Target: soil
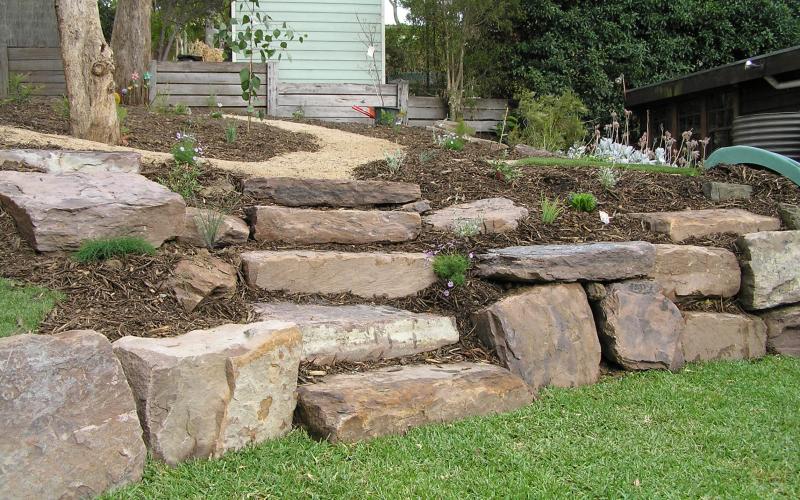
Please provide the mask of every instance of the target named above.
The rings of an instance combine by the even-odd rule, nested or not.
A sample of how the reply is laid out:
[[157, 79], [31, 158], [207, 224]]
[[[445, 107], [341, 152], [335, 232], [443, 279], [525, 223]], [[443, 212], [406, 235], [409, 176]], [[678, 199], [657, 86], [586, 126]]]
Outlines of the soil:
[[[785, 178], [763, 170], [740, 166], [720, 167], [697, 177], [625, 171], [613, 192], [601, 189], [595, 168], [523, 167], [521, 178], [511, 184], [497, 178], [487, 159], [503, 157], [482, 145], [470, 144], [461, 152], [448, 151], [435, 146], [430, 132], [423, 130], [325, 124], [329, 127], [393, 141], [406, 147], [407, 157], [399, 173], [391, 174], [383, 160], [356, 168], [356, 178], [393, 180], [420, 183], [423, 196], [436, 208], [488, 197], [507, 197], [528, 208], [531, 215], [510, 233], [462, 238], [426, 229], [416, 241], [398, 244], [348, 245], [290, 245], [249, 242], [244, 246], [213, 251], [216, 256], [238, 266], [241, 251], [294, 248], [349, 251], [431, 251], [445, 244], [465, 253], [512, 245], [641, 240], [666, 244], [667, 237], [645, 231], [640, 221], [627, 217], [628, 213], [707, 208], [743, 208], [758, 214], [776, 216], [778, 202], [800, 203], [800, 189]], [[475, 337], [470, 317], [476, 311], [497, 300], [514, 285], [494, 283], [473, 277], [445, 297], [443, 285], [433, 286], [410, 298], [366, 300], [346, 294], [327, 296], [266, 292], [241, 286], [233, 299], [208, 302], [188, 314], [161, 285], [179, 259], [197, 250], [177, 243], [166, 243], [154, 257], [130, 256], [98, 264], [79, 264], [67, 256], [37, 254], [17, 234], [10, 216], [0, 211], [0, 276], [63, 291], [67, 297], [41, 325], [40, 333], [54, 333], [71, 329], [86, 328], [98, 330], [113, 340], [125, 335], [156, 337], [171, 336], [226, 323], [253, 321], [250, 305], [256, 301], [287, 300], [302, 303], [344, 304], [365, 303], [389, 305], [414, 311], [452, 315], [457, 319], [462, 341], [432, 353], [375, 363], [338, 363], [323, 369], [329, 373], [356, 371], [380, 365], [428, 362], [437, 363], [467, 360], [495, 362], [495, 357]], [[542, 197], [564, 199], [570, 192], [590, 191], [598, 197], [599, 209], [611, 214], [612, 222], [604, 226], [596, 213], [582, 213], [566, 208], [555, 224], [545, 225], [540, 221], [539, 206]], [[713, 203], [702, 195], [702, 182], [709, 179], [752, 185], [753, 197], [748, 201]], [[190, 205], [217, 208], [242, 217], [244, 207], [257, 203], [238, 192], [208, 194], [188, 201]], [[739, 308], [733, 300], [687, 299], [678, 302], [681, 309], [737, 312]], [[205, 186], [228, 182], [238, 187], [242, 175], [207, 167], [199, 180]], [[735, 251], [733, 234], [692, 240], [683, 243], [727, 248]], [[160, 164], [147, 167], [142, 174], [154, 180], [164, 176], [170, 165]], [[305, 365], [301, 380], [312, 380]]]

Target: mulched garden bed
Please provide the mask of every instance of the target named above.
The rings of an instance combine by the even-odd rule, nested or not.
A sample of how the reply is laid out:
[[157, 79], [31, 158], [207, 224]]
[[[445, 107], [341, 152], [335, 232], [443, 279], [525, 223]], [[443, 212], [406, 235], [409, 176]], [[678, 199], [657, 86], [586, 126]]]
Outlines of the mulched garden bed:
[[[207, 111], [196, 109], [189, 115], [162, 114], [150, 111], [145, 107], [127, 107], [128, 113], [124, 125], [128, 130], [125, 134], [127, 147], [160, 152], [169, 152], [176, 140], [176, 133], [181, 132], [194, 135], [203, 147], [205, 157], [225, 160], [264, 161], [274, 156], [296, 151], [315, 151], [319, 149], [313, 137], [308, 134], [290, 132], [260, 123], [258, 119], [252, 119], [250, 133], [246, 131], [247, 123], [240, 120], [213, 119]], [[19, 105], [11, 103], [0, 106], [0, 124], [47, 133], [69, 135], [69, 121], [57, 114], [53, 107], [55, 100], [44, 98], [34, 98], [30, 103]], [[237, 137], [234, 143], [226, 142], [225, 129], [229, 124], [237, 127]]]

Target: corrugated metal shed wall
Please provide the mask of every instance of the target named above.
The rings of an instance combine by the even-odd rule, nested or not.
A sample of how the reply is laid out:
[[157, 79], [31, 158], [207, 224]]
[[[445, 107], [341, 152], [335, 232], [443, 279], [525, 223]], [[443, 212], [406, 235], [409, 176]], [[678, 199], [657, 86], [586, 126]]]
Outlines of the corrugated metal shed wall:
[[55, 13], [54, 0], [0, 0], [0, 45], [6, 45], [10, 47], [59, 47], [59, 38]]
[[[269, 14], [275, 25], [280, 26], [284, 21], [299, 34], [308, 34], [308, 39], [301, 44], [297, 41], [291, 42], [279, 65], [279, 77], [282, 82], [372, 83], [362, 29], [357, 18], [375, 29], [378, 42], [376, 56], [379, 70], [384, 73], [384, 33], [382, 0], [261, 0], [261, 12]], [[234, 13], [241, 20], [238, 2], [234, 2]]]

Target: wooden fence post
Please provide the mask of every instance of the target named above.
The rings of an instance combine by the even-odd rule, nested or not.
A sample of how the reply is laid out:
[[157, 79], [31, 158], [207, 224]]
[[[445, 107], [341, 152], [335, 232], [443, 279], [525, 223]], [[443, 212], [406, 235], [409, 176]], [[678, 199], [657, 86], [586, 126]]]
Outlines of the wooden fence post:
[[150, 60], [149, 72], [151, 76], [149, 89], [148, 96], [148, 103], [151, 104], [155, 101], [157, 94], [157, 70], [158, 62], [155, 60]]
[[267, 115], [275, 117], [278, 116], [278, 111], [279, 93], [278, 86], [279, 82], [278, 65], [277, 61], [267, 61], [267, 84], [266, 97]]
[[402, 124], [407, 125], [408, 123], [409, 92], [409, 82], [405, 80], [398, 80], [397, 85], [397, 104], [403, 119]]
[[5, 98], [8, 94], [9, 66], [8, 49], [5, 44], [0, 44], [0, 98]]

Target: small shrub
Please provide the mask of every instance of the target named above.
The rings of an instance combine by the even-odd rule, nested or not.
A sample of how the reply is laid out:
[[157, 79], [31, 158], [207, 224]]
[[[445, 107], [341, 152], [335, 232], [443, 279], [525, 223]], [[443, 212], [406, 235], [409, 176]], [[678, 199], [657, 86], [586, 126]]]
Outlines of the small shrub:
[[582, 119], [587, 112], [587, 108], [583, 103], [573, 92], [569, 91], [557, 96], [552, 95], [536, 96], [533, 92], [525, 91], [519, 97], [519, 125], [509, 135], [509, 142], [514, 143], [523, 143], [533, 147], [552, 151], [559, 150], [565, 150], [583, 139], [586, 132]]
[[225, 139], [227, 143], [234, 143], [237, 138], [237, 128], [235, 124], [229, 123], [225, 129]]
[[419, 154], [419, 159], [420, 163], [425, 164], [435, 159], [438, 154], [437, 150], [432, 149], [430, 150], [425, 150]]
[[453, 151], [462, 151], [465, 146], [465, 142], [462, 138], [458, 137], [447, 137], [444, 141], [442, 145], [444, 148]]
[[448, 282], [448, 288], [455, 286], [459, 286], [464, 284], [466, 280], [466, 274], [469, 270], [471, 266], [469, 258], [463, 255], [454, 253], [442, 253], [435, 256], [433, 260], [433, 268], [434, 272], [439, 278]]
[[120, 127], [120, 132], [123, 136], [128, 134], [129, 130], [125, 124], [128, 114], [128, 110], [121, 105], [117, 103], [116, 108], [117, 117]]
[[574, 193], [569, 196], [570, 205], [578, 211], [591, 212], [597, 208], [597, 201], [595, 197], [592, 193]]
[[201, 210], [198, 216], [195, 217], [195, 222], [199, 233], [204, 244], [209, 250], [213, 249], [216, 244], [219, 230], [224, 220], [224, 214], [211, 210]]
[[76, 260], [83, 263], [106, 260], [110, 258], [129, 254], [146, 255], [153, 255], [156, 251], [155, 247], [140, 237], [118, 237], [114, 238], [95, 239], [84, 241], [74, 256]]
[[206, 99], [206, 104], [209, 109], [213, 109], [217, 107], [218, 103], [216, 94], [215, 93], [211, 93]]
[[301, 120], [305, 118], [305, 114], [304, 109], [302, 106], [295, 110], [292, 114], [292, 118], [297, 121]]
[[223, 115], [221, 112], [217, 111], [213, 111], [210, 113], [210, 117], [213, 119], [222, 119]]
[[497, 161], [492, 163], [496, 176], [507, 183], [512, 183], [519, 179], [522, 175], [522, 171], [520, 167], [516, 165], [501, 161]]
[[191, 108], [185, 104], [179, 103], [172, 108], [172, 112], [177, 115], [191, 115], [192, 113]]
[[598, 174], [598, 178], [601, 185], [604, 189], [609, 191], [615, 188], [618, 181], [619, 181], [619, 177], [615, 169], [609, 166], [604, 166], [599, 169]]
[[171, 150], [174, 159], [177, 164], [186, 164], [194, 166], [202, 154], [202, 149], [193, 135], [178, 132], [176, 135], [177, 142], [173, 146]]
[[150, 105], [150, 110], [160, 114], [170, 114], [170, 108], [168, 102], [168, 94], [158, 93], [153, 101]]
[[471, 127], [462, 119], [458, 121], [456, 127], [454, 131], [458, 137], [462, 138], [475, 135], [475, 129]]
[[483, 221], [479, 219], [459, 219], [454, 222], [452, 230], [458, 236], [462, 238], [466, 238], [475, 236], [481, 233], [481, 230], [483, 226]]
[[3, 102], [11, 102], [17, 104], [23, 104], [29, 102], [33, 94], [42, 88], [42, 86], [28, 84], [24, 81], [28, 75], [20, 73], [10, 73], [8, 77], [8, 98]]
[[402, 150], [398, 150], [392, 153], [385, 151], [385, 157], [388, 169], [391, 174], [397, 174], [402, 166], [406, 158], [406, 153]]
[[56, 99], [53, 104], [53, 110], [56, 115], [60, 118], [64, 120], [69, 120], [70, 116], [70, 104], [68, 98], [63, 95]]
[[544, 224], [553, 224], [563, 211], [563, 206], [560, 201], [556, 198], [551, 201], [547, 197], [543, 197], [540, 203], [541, 211], [541, 219]]
[[199, 180], [200, 170], [196, 165], [188, 164], [176, 164], [170, 171], [166, 179], [158, 179], [158, 182], [167, 187], [172, 191], [182, 195], [184, 199], [189, 200], [193, 198], [196, 192], [201, 186]]

